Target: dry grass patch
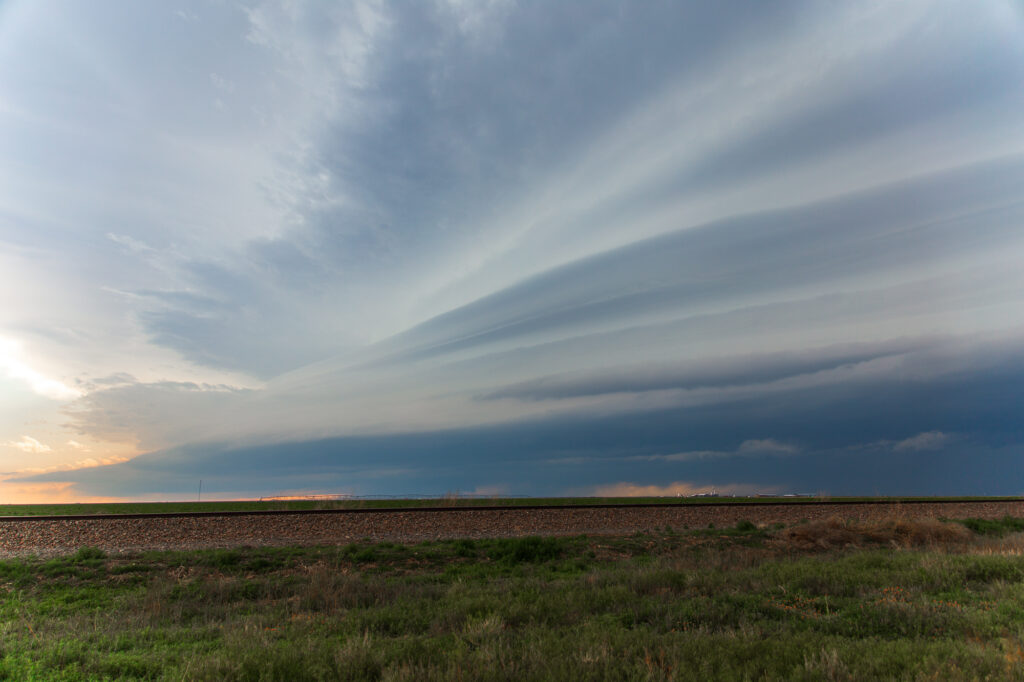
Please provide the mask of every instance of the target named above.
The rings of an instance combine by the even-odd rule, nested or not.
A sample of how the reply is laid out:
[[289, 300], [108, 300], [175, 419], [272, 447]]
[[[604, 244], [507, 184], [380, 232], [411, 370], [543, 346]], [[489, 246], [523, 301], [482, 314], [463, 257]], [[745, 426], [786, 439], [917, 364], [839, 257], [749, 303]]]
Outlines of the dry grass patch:
[[976, 541], [976, 546], [972, 550], [973, 553], [983, 555], [1018, 556], [1024, 555], [1024, 533], [1017, 533], [1012, 535], [1000, 538], [981, 538]]
[[775, 534], [776, 540], [787, 546], [800, 549], [817, 549], [856, 548], [868, 546], [914, 547], [966, 546], [973, 541], [973, 534], [962, 525], [929, 519], [892, 518], [874, 521], [855, 521], [833, 517], [828, 519], [810, 522], [781, 530]]

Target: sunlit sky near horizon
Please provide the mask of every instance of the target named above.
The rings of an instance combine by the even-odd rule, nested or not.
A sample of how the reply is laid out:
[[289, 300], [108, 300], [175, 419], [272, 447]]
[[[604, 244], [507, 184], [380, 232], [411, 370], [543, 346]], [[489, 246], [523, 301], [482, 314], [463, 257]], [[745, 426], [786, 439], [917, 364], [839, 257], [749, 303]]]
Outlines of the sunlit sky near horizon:
[[0, 5], [0, 502], [189, 498], [230, 498], [296, 494], [672, 494], [702, 491], [855, 494], [1024, 494], [1024, 5], [1014, 0], [871, 2], [517, 2], [513, 0], [396, 2], [229, 1], [149, 3], [12, 0]]

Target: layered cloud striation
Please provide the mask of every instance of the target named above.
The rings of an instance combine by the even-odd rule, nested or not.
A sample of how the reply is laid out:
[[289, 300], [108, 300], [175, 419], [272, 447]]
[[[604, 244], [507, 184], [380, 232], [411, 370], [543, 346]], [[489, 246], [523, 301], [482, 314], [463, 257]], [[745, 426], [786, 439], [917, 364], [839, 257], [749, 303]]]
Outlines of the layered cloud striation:
[[[527, 493], [730, 490], [853, 493], [1019, 493], [1024, 352], [1024, 60], [1024, 16], [1012, 2], [949, 2], [870, 7], [787, 2], [742, 9], [696, 2], [659, 5], [601, 2], [579, 8], [511, 2], [416, 4], [258, 2], [112, 13], [14, 2], [0, 25], [41, 67], [0, 76], [3, 124], [16, 133], [5, 148], [7, 188], [0, 225], [6, 277], [37, 284], [4, 308], [0, 331], [40, 347], [46, 376], [67, 377], [67, 424], [88, 437], [138, 444], [139, 457], [109, 466], [21, 475], [25, 482], [70, 482], [84, 495], [175, 495], [196, 488], [235, 495], [308, 490], [406, 494], [482, 488]], [[69, 36], [74, 14], [77, 39], [49, 54], [28, 42], [47, 28]], [[169, 62], [164, 58], [197, 41], [206, 47]]]

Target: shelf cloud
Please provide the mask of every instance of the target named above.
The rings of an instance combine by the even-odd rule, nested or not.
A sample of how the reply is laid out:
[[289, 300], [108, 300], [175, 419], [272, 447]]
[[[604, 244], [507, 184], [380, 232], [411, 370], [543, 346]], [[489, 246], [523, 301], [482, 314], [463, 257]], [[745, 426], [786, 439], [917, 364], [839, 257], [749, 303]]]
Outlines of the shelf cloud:
[[[1024, 12], [1009, 0], [909, 2], [886, 6], [830, 5], [792, 0], [742, 8], [695, 2], [642, 5], [603, 0], [580, 7], [509, 2], [314, 3], [254, 0], [231, 4], [111, 7], [15, 0], [0, 10], [0, 127], [0, 463], [10, 482], [88, 496], [182, 496], [201, 478], [210, 494], [255, 495], [328, 488], [363, 494], [437, 493], [461, 488], [555, 495], [569, 490], [870, 492], [1024, 492], [1019, 468], [1024, 320]], [[100, 466], [78, 466], [83, 447]]]

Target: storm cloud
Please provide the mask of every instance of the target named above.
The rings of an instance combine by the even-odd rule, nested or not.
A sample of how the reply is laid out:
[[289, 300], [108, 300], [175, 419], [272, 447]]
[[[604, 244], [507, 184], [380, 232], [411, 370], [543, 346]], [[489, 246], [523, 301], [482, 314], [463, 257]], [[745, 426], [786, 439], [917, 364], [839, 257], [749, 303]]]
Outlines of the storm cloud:
[[[603, 489], [759, 489], [843, 492], [1018, 492], [1024, 299], [1024, 13], [1010, 0], [859, 6], [790, 1], [741, 7], [706, 3], [418, 3], [188, 2], [170, 8], [121, 3], [97, 8], [52, 0], [6, 3], [0, 13], [0, 124], [0, 405], [0, 460], [14, 481], [69, 482], [84, 496], [182, 495], [201, 477], [207, 490], [234, 495], [329, 489], [392, 494], [484, 489], [546, 494]], [[98, 461], [132, 455], [120, 464], [74, 468], [86, 447]]]

